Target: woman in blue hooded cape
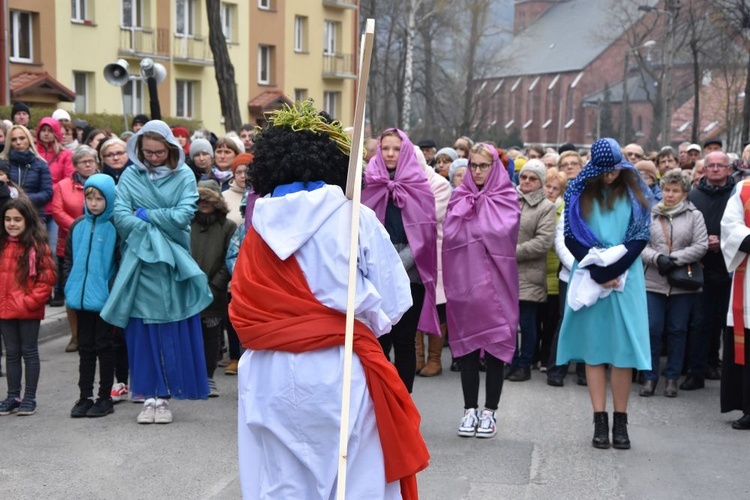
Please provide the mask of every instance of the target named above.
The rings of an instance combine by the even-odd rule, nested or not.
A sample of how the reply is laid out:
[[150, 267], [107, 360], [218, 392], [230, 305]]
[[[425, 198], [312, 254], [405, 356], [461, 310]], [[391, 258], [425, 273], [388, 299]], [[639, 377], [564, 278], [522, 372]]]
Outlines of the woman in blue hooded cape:
[[138, 417], [138, 423], [170, 423], [172, 418], [167, 402], [169, 398], [186, 399], [206, 398], [209, 392], [202, 341], [200, 313], [212, 300], [207, 278], [190, 255], [190, 222], [197, 208], [198, 195], [194, 174], [184, 162], [184, 153], [167, 124], [158, 120], [151, 120], [127, 144], [128, 155], [134, 165], [123, 173], [117, 186], [114, 216], [114, 223], [122, 242], [120, 268], [109, 298], [101, 314], [107, 322], [125, 329], [131, 376], [131, 393], [145, 397], [144, 409]]

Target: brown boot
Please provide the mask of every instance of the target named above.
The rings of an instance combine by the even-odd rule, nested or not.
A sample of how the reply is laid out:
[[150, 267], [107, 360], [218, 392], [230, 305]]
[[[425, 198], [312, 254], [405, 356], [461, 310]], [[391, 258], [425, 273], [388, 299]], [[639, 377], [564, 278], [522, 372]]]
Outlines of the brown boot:
[[442, 348], [444, 343], [444, 336], [427, 335], [428, 339], [428, 359], [426, 364], [423, 369], [419, 373], [420, 376], [427, 377], [437, 376], [442, 372], [441, 359]]
[[416, 366], [416, 374], [419, 374], [422, 369], [425, 365], [424, 344], [424, 335], [422, 331], [417, 331], [416, 336], [416, 355], [417, 359]]

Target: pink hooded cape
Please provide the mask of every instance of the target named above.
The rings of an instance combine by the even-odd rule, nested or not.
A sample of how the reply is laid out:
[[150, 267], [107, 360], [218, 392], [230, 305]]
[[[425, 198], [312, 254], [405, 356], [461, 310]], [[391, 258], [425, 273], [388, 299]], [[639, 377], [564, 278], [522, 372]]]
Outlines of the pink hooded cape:
[[56, 154], [52, 146], [48, 148], [43, 144], [40, 138], [40, 134], [42, 126], [47, 125], [51, 127], [57, 141], [62, 145], [63, 136], [62, 129], [59, 123], [56, 119], [49, 117], [45, 117], [40, 120], [36, 130], [36, 142], [37, 150], [40, 155], [48, 164], [52, 179], [53, 187], [63, 179], [68, 178], [73, 174], [75, 170], [72, 160], [72, 151], [63, 148]]
[[453, 192], [443, 226], [443, 280], [447, 301], [447, 322], [451, 337], [451, 349], [455, 357], [462, 356], [483, 348], [497, 358], [510, 363], [515, 352], [519, 312], [519, 283], [516, 253], [520, 219], [518, 197], [505, 168], [500, 161], [494, 146], [484, 145], [493, 155], [493, 163], [482, 190], [478, 189], [469, 171], [463, 181]]
[[426, 175], [414, 152], [414, 146], [405, 133], [398, 129], [387, 129], [397, 132], [402, 141], [401, 148], [395, 171], [395, 177], [391, 180], [382, 155], [379, 140], [376, 155], [370, 160], [365, 173], [365, 187], [362, 193], [362, 203], [373, 210], [383, 224], [389, 198], [393, 199], [394, 205], [400, 209], [408, 243], [414, 256], [416, 266], [425, 289], [425, 296], [418, 324], [419, 331], [440, 335], [440, 331], [436, 305], [437, 259], [437, 229], [435, 199], [427, 180]]

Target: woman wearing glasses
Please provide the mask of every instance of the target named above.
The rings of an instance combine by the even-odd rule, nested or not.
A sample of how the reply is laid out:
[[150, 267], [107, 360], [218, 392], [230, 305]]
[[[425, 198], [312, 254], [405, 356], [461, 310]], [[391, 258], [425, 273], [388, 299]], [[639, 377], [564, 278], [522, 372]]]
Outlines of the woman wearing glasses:
[[[497, 411], [503, 384], [504, 365], [511, 361], [515, 349], [518, 321], [518, 266], [516, 262], [516, 247], [519, 229], [520, 211], [517, 196], [505, 166], [501, 163], [494, 147], [481, 143], [473, 147], [469, 160], [469, 172], [462, 184], [453, 191], [443, 227], [443, 277], [446, 296], [448, 329], [451, 333], [451, 350], [459, 360], [464, 401], [464, 414], [459, 425], [458, 434], [463, 437], [492, 438], [496, 433]], [[480, 350], [485, 350], [486, 372], [486, 391], [484, 410], [478, 411]]]
[[198, 196], [194, 174], [184, 162], [184, 152], [165, 122], [152, 119], [127, 144], [128, 155], [134, 166], [125, 170], [118, 184], [114, 212], [114, 222], [121, 240], [121, 263], [115, 282], [101, 315], [110, 324], [124, 328], [129, 355], [131, 392], [147, 398], [137, 420], [141, 424], [172, 422], [169, 399], [206, 399], [209, 392], [203, 348], [200, 312], [213, 301], [206, 277], [190, 255], [190, 223], [197, 209]]
[[131, 164], [126, 151], [126, 143], [117, 137], [113, 137], [105, 141], [100, 148], [100, 156], [102, 168], [102, 172], [112, 177], [117, 184], [126, 167]]
[[416, 371], [416, 330], [433, 335], [441, 335], [436, 305], [437, 259], [437, 219], [435, 198], [422, 165], [417, 159], [413, 144], [403, 131], [393, 128], [385, 131], [381, 134], [376, 154], [369, 162], [365, 175], [365, 188], [362, 193], [362, 203], [372, 209], [389, 234], [391, 241], [398, 253], [410, 279], [413, 305], [393, 328], [390, 333], [380, 336], [379, 340], [387, 357], [393, 347], [396, 368], [407, 389], [411, 394]]
[[572, 360], [585, 362], [589, 393], [593, 408], [595, 429], [592, 445], [597, 448], [610, 448], [609, 421], [606, 409], [606, 365], [611, 367], [611, 388], [614, 407], [613, 442], [615, 449], [629, 449], [630, 443], [627, 428], [627, 407], [632, 379], [632, 369], [650, 370], [651, 364], [646, 295], [643, 265], [639, 257], [649, 240], [651, 224], [649, 190], [632, 164], [626, 160], [616, 141], [607, 138], [598, 140], [592, 145], [590, 161], [571, 183], [565, 194], [564, 227], [566, 245], [575, 258], [567, 293], [567, 302], [559, 337], [557, 364], [564, 365]]

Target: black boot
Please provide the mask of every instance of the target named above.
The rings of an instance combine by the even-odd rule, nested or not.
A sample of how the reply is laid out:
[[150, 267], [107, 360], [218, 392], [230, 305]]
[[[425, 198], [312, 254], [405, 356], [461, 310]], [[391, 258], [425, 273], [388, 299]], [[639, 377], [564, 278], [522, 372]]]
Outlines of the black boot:
[[612, 433], [613, 447], [617, 449], [629, 449], [631, 447], [627, 429], [627, 413], [619, 412], [613, 412], [613, 429]]
[[592, 440], [592, 444], [595, 448], [606, 449], [610, 448], [608, 412], [594, 412], [594, 420], [595, 429], [594, 436]]

